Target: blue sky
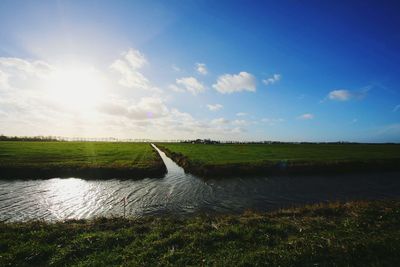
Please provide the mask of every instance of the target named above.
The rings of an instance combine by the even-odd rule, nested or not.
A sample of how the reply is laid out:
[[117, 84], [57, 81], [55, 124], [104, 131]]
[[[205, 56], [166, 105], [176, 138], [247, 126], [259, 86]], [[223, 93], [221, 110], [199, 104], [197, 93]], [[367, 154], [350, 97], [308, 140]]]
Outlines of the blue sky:
[[0, 133], [10, 135], [45, 135], [167, 139], [204, 138], [235, 140], [328, 141], [400, 142], [400, 17], [400, 5], [395, 1], [258, 1], [175, 1], [0, 1]]

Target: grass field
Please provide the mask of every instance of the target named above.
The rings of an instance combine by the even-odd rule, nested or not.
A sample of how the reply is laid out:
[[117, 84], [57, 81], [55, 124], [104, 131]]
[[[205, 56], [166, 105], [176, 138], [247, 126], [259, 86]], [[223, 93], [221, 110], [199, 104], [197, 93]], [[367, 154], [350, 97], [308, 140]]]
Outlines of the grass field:
[[378, 168], [395, 168], [399, 166], [400, 160], [400, 145], [384, 144], [216, 144], [212, 145], [198, 144], [165, 143], [157, 145], [162, 148], [176, 161], [188, 171], [200, 174], [206, 174], [253, 173], [259, 170], [264, 171], [310, 171], [317, 170], [322, 171], [327, 170], [331, 171], [337, 169], [349, 170], [353, 169], [369, 169], [375, 166]]
[[310, 206], [271, 213], [258, 213], [248, 212], [241, 215], [207, 215], [185, 218], [167, 217], [132, 220], [119, 218], [111, 219], [98, 219], [90, 221], [72, 221], [53, 223], [38, 222], [16, 223], [0, 223], [0, 266], [172, 266], [352, 266], [397, 266], [400, 259], [400, 202], [352, 202], [345, 204], [336, 203]]
[[120, 143], [98, 142], [0, 142], [0, 173], [2, 178], [8, 178], [12, 176], [19, 176], [32, 175], [25, 178], [44, 178], [44, 176], [57, 177], [61, 176], [76, 175], [113, 178], [123, 175], [128, 178], [132, 175], [160, 175], [165, 173], [165, 167], [157, 152], [148, 143]]

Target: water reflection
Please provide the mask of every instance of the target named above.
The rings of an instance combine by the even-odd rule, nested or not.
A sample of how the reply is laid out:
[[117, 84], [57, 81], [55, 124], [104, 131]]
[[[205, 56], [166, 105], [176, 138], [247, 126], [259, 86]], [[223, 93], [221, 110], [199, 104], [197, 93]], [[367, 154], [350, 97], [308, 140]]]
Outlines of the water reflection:
[[[59, 219], [72, 217], [81, 218], [81, 215], [88, 207], [93, 207], [94, 203], [92, 196], [90, 186], [85, 180], [74, 178], [69, 178], [67, 179], [53, 179], [43, 182], [41, 189], [42, 193], [38, 195], [39, 199], [39, 205], [47, 209], [51, 216]], [[81, 214], [76, 214], [75, 210], [79, 210]]]
[[356, 175], [295, 177], [247, 177], [204, 179], [187, 174], [163, 153], [159, 152], [168, 169], [168, 174], [163, 178], [147, 178], [140, 180], [83, 180], [78, 178], [20, 181], [0, 181], [0, 219], [9, 221], [18, 220], [38, 219], [55, 220], [89, 218], [96, 216], [121, 216], [123, 212], [122, 198], [128, 197], [127, 215], [131, 217], [139, 217], [148, 215], [167, 214], [183, 215], [198, 212], [241, 212], [247, 209], [269, 210], [299, 204], [335, 200], [363, 199], [400, 198], [400, 186], [399, 173], [371, 174]]

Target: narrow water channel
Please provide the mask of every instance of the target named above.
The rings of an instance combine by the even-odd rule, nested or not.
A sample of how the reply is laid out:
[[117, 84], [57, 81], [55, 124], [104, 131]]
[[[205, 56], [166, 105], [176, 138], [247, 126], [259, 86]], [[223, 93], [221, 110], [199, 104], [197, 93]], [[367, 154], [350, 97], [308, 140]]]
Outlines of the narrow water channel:
[[354, 175], [320, 176], [276, 177], [272, 176], [258, 177], [238, 177], [206, 179], [187, 174], [161, 151], [156, 148], [166, 165], [169, 173], [163, 178], [146, 178], [139, 180], [114, 179], [104, 180], [85, 180], [77, 178], [57, 178], [42, 180], [0, 180], [0, 221], [23, 221], [33, 219], [58, 220], [88, 218], [99, 216], [121, 216], [123, 212], [123, 205], [121, 201], [125, 196], [128, 201], [126, 211], [128, 217], [138, 217], [163, 214], [176, 215], [186, 215], [199, 212], [216, 213], [239, 213], [249, 209], [265, 211], [309, 203], [340, 200], [400, 198], [400, 173], [375, 173]]

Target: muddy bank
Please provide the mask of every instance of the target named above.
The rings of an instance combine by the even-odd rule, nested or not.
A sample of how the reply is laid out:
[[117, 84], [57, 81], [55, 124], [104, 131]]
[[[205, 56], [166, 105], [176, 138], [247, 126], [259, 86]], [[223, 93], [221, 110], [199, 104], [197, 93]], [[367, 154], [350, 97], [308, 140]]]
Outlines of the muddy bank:
[[127, 168], [42, 168], [44, 169], [36, 168], [22, 168], [0, 167], [0, 179], [45, 179], [57, 177], [63, 178], [72, 177], [77, 177], [85, 179], [109, 179], [116, 178], [129, 179], [152, 178], [163, 177], [166, 172], [166, 168], [164, 164], [158, 164], [157, 166], [142, 169], [134, 168], [131, 169]]
[[184, 155], [183, 154], [174, 152], [160, 145], [156, 146], [164, 152], [188, 173], [207, 177], [224, 176], [237, 176], [241, 175], [245, 176], [250, 175], [312, 175], [325, 174], [323, 175], [346, 173], [396, 171], [400, 170], [400, 159], [384, 160], [349, 161], [327, 161], [323, 162], [313, 161], [288, 161], [284, 160], [277, 162], [266, 161], [260, 164], [229, 164], [219, 165], [203, 164], [200, 162], [194, 162]]

